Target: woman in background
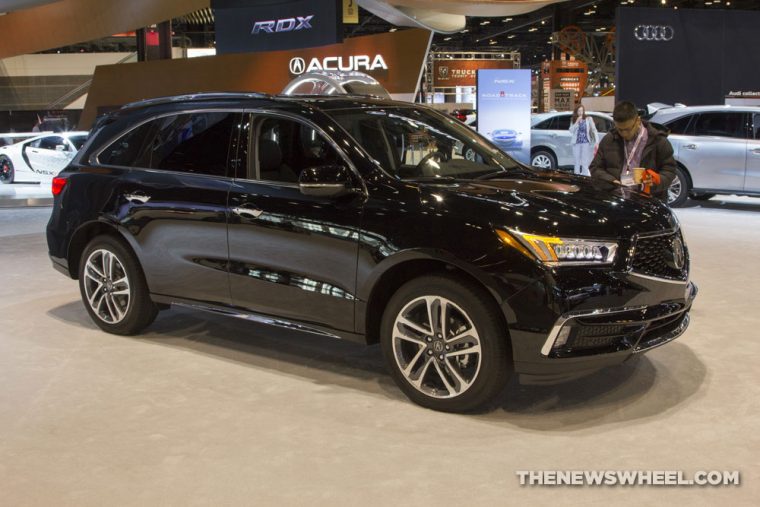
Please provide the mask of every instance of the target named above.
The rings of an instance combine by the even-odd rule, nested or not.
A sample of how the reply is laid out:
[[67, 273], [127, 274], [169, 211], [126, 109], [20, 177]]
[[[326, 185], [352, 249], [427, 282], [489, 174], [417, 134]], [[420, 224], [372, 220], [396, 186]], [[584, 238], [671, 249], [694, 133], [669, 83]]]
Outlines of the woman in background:
[[573, 150], [574, 160], [574, 173], [590, 176], [589, 166], [593, 158], [596, 144], [598, 139], [598, 135], [593, 118], [585, 114], [585, 109], [582, 105], [578, 105], [574, 111], [571, 123], [569, 130], [571, 134], [571, 142]]

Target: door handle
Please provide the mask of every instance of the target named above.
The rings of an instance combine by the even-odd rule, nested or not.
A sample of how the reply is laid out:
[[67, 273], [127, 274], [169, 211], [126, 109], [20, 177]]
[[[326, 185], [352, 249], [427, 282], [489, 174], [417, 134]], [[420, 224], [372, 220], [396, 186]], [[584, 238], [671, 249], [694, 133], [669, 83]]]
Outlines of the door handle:
[[233, 207], [232, 211], [234, 214], [243, 218], [257, 218], [264, 212], [257, 208], [239, 207]]
[[684, 149], [695, 150], [697, 149], [697, 145], [695, 144], [690, 144], [682, 146]]
[[129, 193], [123, 194], [127, 201], [134, 203], [138, 203], [145, 204], [152, 198], [140, 192], [132, 192], [134, 193]]

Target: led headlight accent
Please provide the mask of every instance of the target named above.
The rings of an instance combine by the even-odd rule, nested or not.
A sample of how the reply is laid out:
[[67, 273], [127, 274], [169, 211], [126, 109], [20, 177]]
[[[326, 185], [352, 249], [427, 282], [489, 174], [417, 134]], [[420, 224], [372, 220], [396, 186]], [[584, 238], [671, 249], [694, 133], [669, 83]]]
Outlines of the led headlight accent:
[[[534, 258], [548, 265], [610, 264], [614, 262], [618, 244], [610, 241], [604, 241], [554, 237], [523, 233], [510, 229], [508, 233], [497, 229], [497, 233], [503, 242]], [[519, 244], [522, 248], [516, 248], [515, 243]]]

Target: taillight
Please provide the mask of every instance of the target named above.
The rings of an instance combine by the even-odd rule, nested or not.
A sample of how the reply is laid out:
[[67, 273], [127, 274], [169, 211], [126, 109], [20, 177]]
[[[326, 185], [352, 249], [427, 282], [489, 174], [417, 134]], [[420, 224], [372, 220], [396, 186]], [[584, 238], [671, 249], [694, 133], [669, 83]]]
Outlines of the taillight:
[[67, 178], [61, 177], [54, 177], [52, 181], [52, 193], [55, 197], [61, 193], [67, 182]]
[[458, 113], [456, 116], [458, 120], [459, 120], [463, 122], [467, 119], [465, 118], [467, 118], [465, 114]]

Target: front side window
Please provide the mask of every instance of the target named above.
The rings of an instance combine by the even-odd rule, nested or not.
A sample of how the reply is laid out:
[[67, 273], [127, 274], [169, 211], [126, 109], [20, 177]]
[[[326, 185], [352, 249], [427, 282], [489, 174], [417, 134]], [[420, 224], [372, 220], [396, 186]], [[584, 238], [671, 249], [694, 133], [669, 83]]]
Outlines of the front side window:
[[155, 119], [134, 129], [112, 144], [100, 154], [99, 161], [104, 164], [130, 167], [156, 169], [220, 176], [226, 175], [233, 129], [239, 123], [240, 115], [234, 112], [203, 112], [167, 116]]
[[386, 172], [402, 179], [438, 177], [471, 178], [518, 167], [517, 163], [496, 147], [456, 120], [423, 109], [398, 107], [378, 109], [354, 109], [332, 111], [331, 115], [365, 150]]
[[37, 147], [40, 149], [52, 150], [56, 150], [57, 146], [61, 145], [67, 147], [66, 141], [62, 137], [58, 136], [49, 136], [40, 139]]
[[267, 181], [290, 183], [296, 183], [301, 172], [310, 167], [343, 164], [343, 160], [329, 141], [313, 128], [306, 124], [286, 118], [274, 117], [262, 117], [257, 125], [256, 166], [251, 169], [252, 178]]
[[742, 113], [721, 113], [704, 113], [699, 115], [693, 128], [695, 135], [702, 136], [714, 136], [746, 139], [745, 120], [745, 115]]

